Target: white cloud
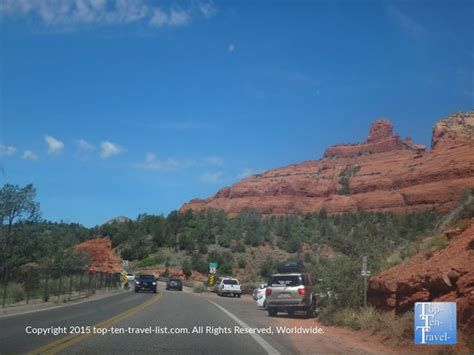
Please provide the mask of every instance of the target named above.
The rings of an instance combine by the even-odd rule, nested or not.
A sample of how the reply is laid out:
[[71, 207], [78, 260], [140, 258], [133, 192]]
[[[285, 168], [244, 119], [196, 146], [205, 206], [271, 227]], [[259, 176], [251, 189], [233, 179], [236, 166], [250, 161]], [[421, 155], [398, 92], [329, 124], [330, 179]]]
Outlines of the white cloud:
[[25, 150], [22, 156], [22, 159], [27, 160], [36, 160], [38, 159], [38, 155], [33, 152], [34, 151], [29, 150]]
[[215, 184], [224, 182], [223, 181], [223, 173], [220, 171], [212, 173], [211, 172], [207, 172], [203, 173], [200, 177], [200, 181], [204, 183], [210, 183]]
[[210, 18], [217, 12], [211, 3], [200, 3], [196, 6], [190, 6], [187, 10], [174, 8], [163, 9], [155, 2], [144, 0], [2, 0], [0, 4], [0, 14], [4, 17], [12, 17], [31, 16], [38, 19], [45, 25], [50, 27], [63, 28], [70, 30], [82, 26], [99, 26], [122, 25], [141, 23], [147, 23], [153, 27], [176, 26], [183, 26], [189, 24], [192, 17]]
[[81, 138], [81, 139], [76, 140], [76, 143], [79, 149], [82, 151], [90, 152], [95, 150], [95, 146], [90, 143], [84, 139]]
[[125, 151], [124, 150], [120, 145], [107, 141], [103, 141], [102, 143], [101, 141], [101, 151], [100, 155], [102, 159], [107, 159], [115, 155], [117, 155]]
[[215, 15], [217, 11], [215, 7], [214, 7], [212, 3], [199, 3], [198, 5], [199, 11], [205, 16], [203, 17], [209, 18]]
[[239, 174], [236, 175], [236, 178], [239, 179], [243, 179], [255, 174], [255, 171], [253, 169], [247, 168], [245, 168], [241, 170]]
[[230, 43], [228, 47], [228, 52], [232, 53], [233, 52], [235, 51], [235, 45], [232, 43]]
[[399, 27], [403, 29], [406, 33], [416, 40], [422, 39], [427, 33], [426, 29], [423, 25], [404, 13], [399, 8], [392, 4], [390, 4], [387, 8], [388, 13], [391, 18], [396, 22]]
[[173, 9], [168, 13], [159, 8], [156, 8], [153, 13], [153, 15], [150, 20], [150, 25], [156, 27], [171, 26], [169, 27], [178, 26], [182, 26], [188, 24], [191, 18], [191, 14], [183, 10], [179, 10]]
[[45, 142], [47, 143], [48, 147], [48, 154], [57, 154], [61, 152], [61, 151], [64, 147], [64, 143], [53, 137], [49, 135], [46, 135], [45, 138]]
[[225, 160], [221, 157], [217, 156], [211, 156], [205, 159], [204, 160], [204, 164], [210, 165], [214, 165], [219, 166], [223, 165], [224, 161]]
[[8, 146], [1, 144], [0, 145], [0, 157], [7, 156], [12, 156], [16, 153], [17, 149], [16, 148], [12, 146]]
[[224, 159], [220, 157], [216, 156], [211, 156], [203, 159], [197, 160], [179, 160], [174, 158], [158, 159], [155, 153], [150, 152], [145, 153], [145, 162], [135, 164], [134, 167], [137, 168], [149, 170], [170, 171], [174, 171], [182, 169], [192, 168], [197, 167], [220, 166], [224, 164]]

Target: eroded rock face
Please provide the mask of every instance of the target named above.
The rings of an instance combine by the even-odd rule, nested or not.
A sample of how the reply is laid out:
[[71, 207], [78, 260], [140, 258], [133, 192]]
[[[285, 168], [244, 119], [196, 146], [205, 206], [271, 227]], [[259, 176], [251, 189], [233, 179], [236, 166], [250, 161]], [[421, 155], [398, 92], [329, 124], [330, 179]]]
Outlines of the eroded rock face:
[[91, 258], [92, 263], [88, 267], [88, 271], [114, 272], [113, 273], [122, 271], [122, 260], [115, 252], [112, 248], [112, 244], [110, 238], [96, 238], [98, 239], [88, 240], [73, 247], [75, 251], [86, 250], [89, 254]]
[[268, 171], [245, 179], [229, 187], [223, 188], [212, 197], [207, 199], [195, 199], [182, 206], [181, 211], [190, 210], [223, 209], [231, 218], [247, 207], [253, 208], [265, 215], [277, 215], [318, 212], [323, 209], [330, 213], [355, 212], [361, 209], [369, 211], [389, 211], [397, 213], [408, 213], [432, 209], [445, 212], [454, 207], [459, 197], [465, 189], [474, 186], [474, 111], [453, 115], [435, 124], [433, 136], [433, 150], [425, 151], [423, 146], [414, 144], [411, 139], [403, 140], [397, 135], [393, 135], [393, 126], [387, 119], [379, 120], [373, 124], [367, 140], [359, 144], [337, 145], [327, 149], [322, 160], [307, 161]]
[[462, 330], [469, 334], [474, 334], [474, 248], [474, 219], [471, 224], [463, 233], [451, 238], [447, 247], [435, 253], [427, 260], [421, 255], [415, 255], [410, 261], [396, 266], [369, 280], [368, 297], [369, 301], [377, 307], [388, 311], [393, 310], [399, 314], [412, 310], [415, 302], [426, 301], [455, 301], [457, 305], [457, 317], [458, 323]]

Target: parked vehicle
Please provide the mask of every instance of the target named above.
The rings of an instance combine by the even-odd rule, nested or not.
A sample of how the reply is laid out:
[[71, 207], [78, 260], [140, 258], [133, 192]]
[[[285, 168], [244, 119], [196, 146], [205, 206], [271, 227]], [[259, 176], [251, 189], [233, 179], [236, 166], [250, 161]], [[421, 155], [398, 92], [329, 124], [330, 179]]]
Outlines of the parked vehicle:
[[263, 289], [259, 289], [260, 292], [257, 294], [257, 302], [256, 300], [257, 306], [258, 308], [262, 308], [266, 310], [267, 308], [266, 291], [267, 285], [265, 284], [260, 285], [265, 287]]
[[182, 291], [183, 289], [183, 283], [180, 279], [174, 278], [169, 278], [167, 281], [166, 286], [166, 290], [170, 290], [174, 289], [175, 290]]
[[265, 292], [265, 290], [267, 286], [267, 284], [260, 284], [253, 292], [253, 297], [256, 302], [259, 298], [258, 295], [266, 293]]
[[241, 287], [240, 283], [237, 279], [231, 278], [222, 278], [222, 279], [219, 284], [217, 290], [218, 296], [231, 295], [229, 296], [235, 297], [239, 297], [240, 299], [241, 293]]
[[157, 293], [157, 281], [155, 276], [153, 275], [139, 275], [135, 282], [135, 292], [143, 291], [146, 290], [154, 292], [152, 293]]
[[275, 316], [280, 312], [285, 312], [292, 316], [299, 311], [304, 311], [308, 317], [316, 315], [316, 297], [313, 291], [313, 286], [309, 274], [302, 272], [302, 265], [295, 262], [285, 262], [278, 265], [278, 273], [272, 275], [269, 279], [268, 286], [266, 290], [266, 295], [267, 309], [269, 316]]
[[127, 279], [128, 281], [132, 281], [135, 280], [135, 277], [132, 273], [128, 273], [127, 275]]

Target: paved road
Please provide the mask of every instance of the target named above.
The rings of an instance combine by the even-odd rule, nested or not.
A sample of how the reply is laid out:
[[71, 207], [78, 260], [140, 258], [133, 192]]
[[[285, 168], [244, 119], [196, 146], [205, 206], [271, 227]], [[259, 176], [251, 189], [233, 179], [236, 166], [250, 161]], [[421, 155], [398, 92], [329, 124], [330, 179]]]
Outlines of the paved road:
[[[289, 338], [273, 335], [263, 335], [235, 334], [235, 327], [261, 327], [270, 325], [255, 320], [267, 318], [265, 313], [256, 309], [254, 302], [236, 298], [222, 298], [205, 294], [198, 295], [187, 292], [167, 291], [161, 285], [159, 294], [126, 292], [101, 299], [61, 308], [14, 316], [0, 317], [0, 353], [22, 353], [34, 351], [69, 354], [74, 353], [100, 354], [107, 353], [151, 353], [206, 354], [218, 351], [232, 354], [297, 353]], [[46, 329], [52, 327], [66, 327], [68, 334], [75, 325], [84, 333], [73, 336], [69, 334], [41, 335], [26, 334], [26, 326], [39, 329]], [[105, 329], [126, 332], [126, 334], [87, 334], [87, 326]], [[156, 331], [158, 327], [163, 334], [131, 334], [127, 332], [136, 331]], [[182, 334], [165, 334], [178, 331]]]
[[[276, 328], [280, 326], [312, 328], [317, 324], [316, 320], [299, 317], [282, 316], [277, 318], [268, 317], [265, 311], [257, 309], [254, 301], [247, 297], [240, 298], [220, 297], [214, 294], [194, 294], [190, 292], [164, 291], [164, 285], [160, 284], [158, 294], [125, 292], [104, 298], [55, 309], [14, 316], [0, 317], [0, 354], [17, 353], [99, 354], [132, 353], [203, 354], [222, 352], [228, 354], [244, 354], [353, 353], [366, 354], [368, 349], [330, 334], [316, 335], [280, 334]], [[52, 327], [66, 327], [67, 334], [35, 335], [26, 333], [27, 326], [37, 329], [48, 329]], [[270, 330], [272, 334], [238, 334], [237, 329], [250, 329]], [[108, 330], [107, 334], [94, 334], [94, 326], [96, 330]], [[72, 329], [80, 330], [79, 334], [69, 334]]]

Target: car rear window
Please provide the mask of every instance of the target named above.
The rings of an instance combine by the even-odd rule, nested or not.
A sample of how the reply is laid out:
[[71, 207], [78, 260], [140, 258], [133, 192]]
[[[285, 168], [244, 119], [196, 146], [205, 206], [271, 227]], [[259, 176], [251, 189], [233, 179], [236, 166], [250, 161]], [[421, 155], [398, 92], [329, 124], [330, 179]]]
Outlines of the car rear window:
[[223, 280], [223, 283], [227, 285], [237, 285], [239, 284], [237, 280]]
[[284, 275], [280, 276], [272, 276], [269, 281], [269, 285], [274, 286], [298, 286], [302, 284], [302, 280], [301, 276], [293, 275]]
[[139, 278], [141, 280], [154, 280], [154, 276], [152, 275], [140, 275]]

